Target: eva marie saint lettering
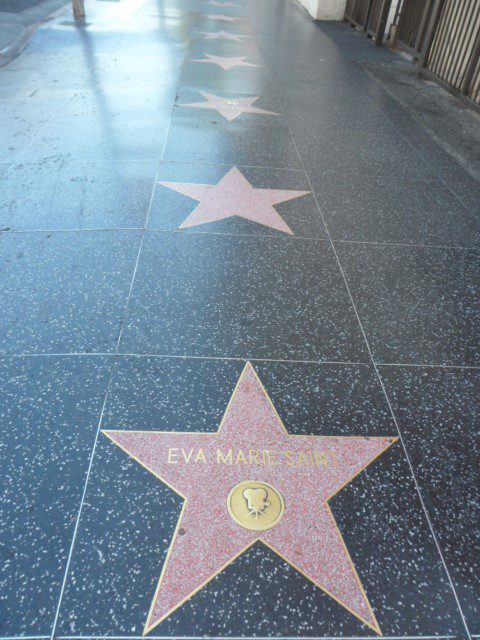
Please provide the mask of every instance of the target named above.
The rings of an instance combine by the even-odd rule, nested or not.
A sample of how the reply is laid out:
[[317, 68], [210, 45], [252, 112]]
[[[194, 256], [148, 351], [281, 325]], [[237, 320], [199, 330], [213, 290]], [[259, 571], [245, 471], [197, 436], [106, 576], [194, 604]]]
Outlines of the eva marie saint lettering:
[[288, 450], [283, 451], [248, 449], [233, 449], [223, 450], [219, 448], [212, 450], [200, 448], [169, 448], [166, 453], [168, 464], [196, 464], [253, 465], [273, 466], [284, 465], [291, 467], [313, 467], [328, 468], [336, 465], [336, 459], [333, 451], [325, 450], [296, 451]]

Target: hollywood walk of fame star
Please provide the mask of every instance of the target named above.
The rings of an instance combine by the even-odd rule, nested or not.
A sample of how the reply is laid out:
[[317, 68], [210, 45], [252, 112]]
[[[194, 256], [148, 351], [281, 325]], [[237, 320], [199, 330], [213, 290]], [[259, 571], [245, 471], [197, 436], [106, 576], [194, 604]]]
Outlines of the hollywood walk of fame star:
[[[149, 632], [257, 541], [261, 541], [361, 621], [380, 634], [380, 629], [330, 508], [328, 501], [395, 442], [397, 438], [387, 437], [312, 436], [289, 435], [252, 366], [248, 362], [241, 374], [217, 433], [133, 431], [103, 431], [113, 442], [183, 498], [184, 502], [147, 619], [144, 634]], [[276, 503], [275, 518], [267, 515]], [[269, 525], [262, 525], [262, 516]]]
[[161, 185], [200, 202], [179, 228], [185, 228], [199, 225], [236, 216], [293, 235], [293, 232], [275, 209], [273, 205], [288, 201], [309, 194], [309, 191], [254, 188], [237, 168], [233, 166], [216, 185], [189, 183], [167, 182], [160, 182]]
[[205, 53], [206, 59], [197, 59], [190, 61], [193, 62], [200, 63], [215, 64], [221, 67], [224, 71], [228, 71], [235, 67], [239, 66], [254, 67], [259, 67], [259, 65], [251, 63], [245, 62], [246, 56], [240, 57], [223, 57]]
[[223, 21], [230, 22], [237, 22], [241, 20], [241, 18], [240, 17], [230, 16], [223, 14], [205, 14], [205, 17], [208, 19]]
[[177, 106], [182, 107], [201, 109], [210, 109], [217, 110], [227, 121], [232, 121], [243, 113], [249, 113], [263, 115], [272, 115], [277, 116], [280, 114], [252, 106], [254, 102], [258, 101], [258, 96], [253, 96], [242, 98], [234, 98], [230, 99], [203, 92], [199, 93], [205, 98], [206, 102], [183, 104]]
[[219, 30], [221, 31], [213, 32], [197, 31], [197, 33], [204, 35], [205, 39], [216, 40], [216, 39], [221, 40], [226, 40], [230, 41], [243, 42], [243, 39], [251, 37], [251, 36], [235, 34], [230, 33], [223, 30]]

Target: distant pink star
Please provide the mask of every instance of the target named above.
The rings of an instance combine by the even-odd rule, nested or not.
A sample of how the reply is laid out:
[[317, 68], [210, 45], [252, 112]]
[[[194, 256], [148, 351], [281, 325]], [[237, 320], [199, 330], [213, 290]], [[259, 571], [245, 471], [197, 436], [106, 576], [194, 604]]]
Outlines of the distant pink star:
[[232, 16], [230, 16], [223, 14], [205, 14], [205, 17], [209, 19], [222, 21], [233, 22], [237, 22], [241, 20], [241, 18]]
[[210, 32], [198, 31], [197, 33], [205, 35], [205, 39], [214, 40], [226, 40], [231, 41], [242, 42], [244, 38], [247, 38], [251, 36], [233, 34], [222, 30], [215, 32]]
[[[267, 393], [251, 365], [247, 363], [216, 433], [193, 433], [149, 431], [103, 431], [105, 435], [147, 470], [175, 491], [184, 502], [146, 622], [144, 634], [148, 633], [254, 544], [260, 541], [363, 623], [380, 635], [380, 628], [329, 505], [330, 500], [398, 439], [393, 437], [312, 436], [290, 435], [282, 423]], [[266, 482], [284, 498], [284, 515], [273, 527], [263, 531], [255, 531], [242, 526], [231, 517], [227, 507], [229, 494], [240, 482]], [[152, 556], [148, 571], [154, 571], [157, 558]], [[264, 618], [270, 614], [268, 610], [260, 612]]]
[[259, 65], [245, 62], [246, 56], [240, 57], [223, 57], [205, 53], [206, 59], [195, 59], [190, 62], [213, 64], [220, 66], [223, 70], [228, 71], [235, 67], [240, 66], [255, 67], [259, 67]]
[[180, 104], [177, 106], [200, 109], [210, 109], [217, 110], [223, 117], [229, 121], [233, 120], [243, 113], [250, 113], [264, 115], [280, 115], [276, 113], [252, 106], [258, 97], [251, 97], [230, 99], [203, 92], [199, 92], [206, 100], [206, 102], [202, 102], [186, 104]]
[[237, 168], [233, 166], [217, 185], [189, 183], [160, 182], [161, 185], [198, 201], [198, 205], [182, 224], [178, 228], [187, 228], [236, 216], [293, 235], [293, 232], [276, 210], [273, 205], [292, 200], [310, 193], [306, 191], [254, 188]]

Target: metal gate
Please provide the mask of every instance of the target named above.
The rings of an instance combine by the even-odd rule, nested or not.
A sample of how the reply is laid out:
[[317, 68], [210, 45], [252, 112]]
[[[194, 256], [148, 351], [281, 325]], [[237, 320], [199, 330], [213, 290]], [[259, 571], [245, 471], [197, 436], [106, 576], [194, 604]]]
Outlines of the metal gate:
[[403, 4], [399, 3], [397, 10], [401, 9], [398, 19], [398, 24], [396, 34], [396, 42], [404, 49], [416, 58], [420, 56], [425, 37], [426, 28], [429, 23], [431, 14], [433, 9], [433, 4], [432, 0], [404, 0]]
[[392, 0], [348, 0], [346, 6], [345, 19], [371, 36], [374, 43], [378, 45], [382, 44], [384, 36], [386, 23]]
[[372, 36], [374, 43], [379, 45], [383, 43], [386, 23], [392, 0], [372, 0], [366, 30], [368, 34]]
[[397, 24], [394, 43], [409, 52], [418, 61], [419, 71], [443, 85], [446, 89], [462, 98], [466, 98], [473, 101], [476, 107], [480, 108], [480, 0], [404, 0], [398, 5], [394, 22]]
[[364, 30], [367, 24], [368, 13], [371, 0], [348, 0], [346, 6], [345, 19], [354, 25]]
[[436, 12], [435, 23], [429, 43], [425, 43], [426, 48], [421, 59], [422, 66], [437, 79], [448, 88], [455, 91], [480, 105], [480, 0], [436, 0], [432, 12], [433, 16]]

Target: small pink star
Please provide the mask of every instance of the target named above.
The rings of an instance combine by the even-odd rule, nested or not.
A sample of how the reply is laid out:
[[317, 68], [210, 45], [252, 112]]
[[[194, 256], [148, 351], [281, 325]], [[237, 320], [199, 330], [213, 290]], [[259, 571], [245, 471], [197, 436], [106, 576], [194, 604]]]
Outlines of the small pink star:
[[240, 18], [226, 15], [224, 14], [205, 14], [205, 17], [209, 19], [216, 20], [232, 22], [235, 22], [240, 21]]
[[243, 41], [243, 38], [247, 38], [251, 36], [233, 34], [222, 30], [215, 32], [210, 32], [198, 31], [197, 33], [205, 35], [205, 39], [216, 40], [216, 39], [221, 40], [225, 40], [241, 42]]
[[258, 100], [258, 97], [248, 97], [244, 98], [230, 99], [203, 92], [199, 92], [206, 100], [206, 102], [202, 102], [186, 104], [180, 104], [177, 106], [200, 109], [213, 109], [218, 111], [226, 120], [231, 121], [243, 113], [252, 113], [266, 115], [280, 115], [277, 113], [271, 112], [251, 105]]
[[206, 59], [197, 59], [190, 61], [192, 62], [212, 64], [215, 64], [221, 67], [223, 70], [228, 71], [237, 66], [259, 67], [259, 65], [246, 62], [245, 61], [246, 56], [240, 57], [223, 57], [205, 53]]
[[233, 167], [216, 185], [204, 184], [168, 182], [160, 182], [161, 185], [200, 202], [179, 228], [187, 228], [236, 216], [293, 235], [292, 231], [275, 209], [273, 205], [288, 201], [309, 194], [309, 191], [286, 190], [254, 188], [237, 168]]

